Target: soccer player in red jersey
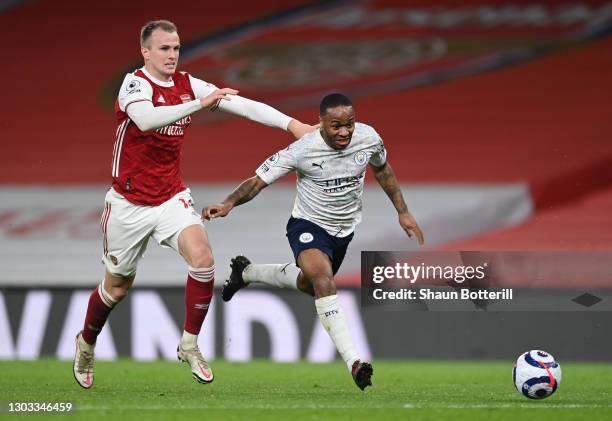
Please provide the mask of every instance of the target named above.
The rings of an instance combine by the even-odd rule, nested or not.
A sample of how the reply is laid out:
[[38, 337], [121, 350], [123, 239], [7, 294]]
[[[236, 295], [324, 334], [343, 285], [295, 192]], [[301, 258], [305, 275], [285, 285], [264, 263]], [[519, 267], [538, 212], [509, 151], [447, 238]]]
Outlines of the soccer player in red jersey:
[[76, 349], [73, 370], [77, 383], [84, 388], [92, 388], [94, 377], [94, 350], [97, 338], [114, 306], [126, 296], [134, 281], [137, 265], [145, 250], [151, 236], [162, 246], [172, 248], [184, 258], [188, 266], [185, 294], [186, 313], [183, 332], [177, 351], [179, 359], [189, 364], [194, 378], [200, 383], [210, 383], [214, 377], [211, 369], [197, 347], [197, 338], [212, 298], [214, 281], [214, 261], [208, 238], [199, 213], [194, 210], [190, 191], [183, 183], [180, 164], [184, 133], [191, 121], [191, 115], [201, 109], [212, 111], [220, 110], [248, 118], [259, 123], [289, 131], [298, 139], [315, 128], [288, 117], [270, 106], [237, 95], [238, 91], [228, 88], [221, 89], [183, 72], [177, 72], [180, 44], [176, 26], [169, 21], [159, 20], [147, 23], [141, 30], [141, 50], [144, 60], [144, 66], [132, 73], [127, 74], [120, 89], [115, 108], [118, 123], [112, 163], [112, 186], [106, 196], [101, 222], [103, 234], [103, 262], [106, 268], [104, 281], [91, 293], [83, 329], [76, 337]]

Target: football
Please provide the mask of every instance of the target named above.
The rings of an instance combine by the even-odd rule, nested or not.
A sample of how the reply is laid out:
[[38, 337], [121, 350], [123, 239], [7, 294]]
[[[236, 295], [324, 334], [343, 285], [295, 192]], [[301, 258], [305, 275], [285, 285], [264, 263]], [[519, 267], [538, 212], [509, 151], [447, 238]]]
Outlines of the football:
[[561, 381], [562, 375], [561, 368], [559, 364], [550, 353], [539, 350], [532, 350], [519, 356], [513, 368], [513, 381], [517, 391], [526, 397], [532, 399], [542, 399], [551, 396], [557, 389]]

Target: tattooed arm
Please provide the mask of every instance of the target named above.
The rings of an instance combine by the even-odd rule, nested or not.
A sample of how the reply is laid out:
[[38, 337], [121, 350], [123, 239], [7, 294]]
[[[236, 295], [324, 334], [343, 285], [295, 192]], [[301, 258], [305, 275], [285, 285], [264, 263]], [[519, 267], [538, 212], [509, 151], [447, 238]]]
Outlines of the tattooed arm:
[[398, 213], [399, 223], [402, 228], [410, 238], [416, 237], [421, 246], [424, 242], [424, 237], [422, 232], [416, 221], [409, 211], [405, 202], [393, 170], [390, 164], [386, 163], [382, 166], [378, 167], [370, 165], [377, 181], [390, 199]]
[[254, 176], [242, 182], [222, 203], [208, 206], [203, 209], [202, 216], [208, 220], [220, 217], [224, 217], [231, 211], [233, 207], [243, 204], [253, 199], [267, 184], [258, 176]]

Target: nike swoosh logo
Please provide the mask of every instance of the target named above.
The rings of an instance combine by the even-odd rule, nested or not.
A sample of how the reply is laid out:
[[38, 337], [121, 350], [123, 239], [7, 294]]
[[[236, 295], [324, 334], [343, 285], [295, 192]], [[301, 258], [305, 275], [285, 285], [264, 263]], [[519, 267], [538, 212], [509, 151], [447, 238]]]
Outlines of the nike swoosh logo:
[[284, 273], [285, 275], [286, 273], [286, 268], [292, 263], [288, 263], [284, 265], [280, 270], [280, 272]]
[[199, 366], [200, 371], [202, 374], [203, 378], [207, 380], [211, 378], [212, 377], [211, 374], [205, 372], [201, 366]]

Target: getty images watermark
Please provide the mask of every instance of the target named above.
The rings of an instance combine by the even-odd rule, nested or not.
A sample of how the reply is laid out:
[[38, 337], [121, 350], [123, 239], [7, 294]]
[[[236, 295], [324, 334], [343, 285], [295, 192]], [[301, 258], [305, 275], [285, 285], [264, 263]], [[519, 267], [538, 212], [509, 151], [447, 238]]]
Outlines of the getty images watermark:
[[361, 307], [374, 307], [393, 310], [458, 311], [485, 310], [506, 311], [612, 311], [612, 252], [572, 252], [568, 251], [534, 252], [453, 252], [431, 251], [420, 252], [362, 251], [361, 256]]
[[[499, 291], [484, 289], [482, 283], [486, 278], [487, 261], [478, 266], [427, 265], [422, 262], [416, 265], [406, 262], [402, 263], [397, 262], [391, 266], [386, 265], [374, 266], [372, 270], [371, 282], [380, 286], [372, 289], [372, 298], [376, 300], [512, 300], [514, 291], [510, 288], [504, 288]], [[404, 281], [414, 286], [419, 279], [422, 284], [442, 282], [441, 286], [448, 286], [465, 287], [448, 289], [423, 287], [417, 288], [404, 288], [385, 290], [382, 283], [387, 281], [387, 285], [394, 282], [396, 287]], [[479, 282], [481, 288], [470, 288], [475, 282]]]

